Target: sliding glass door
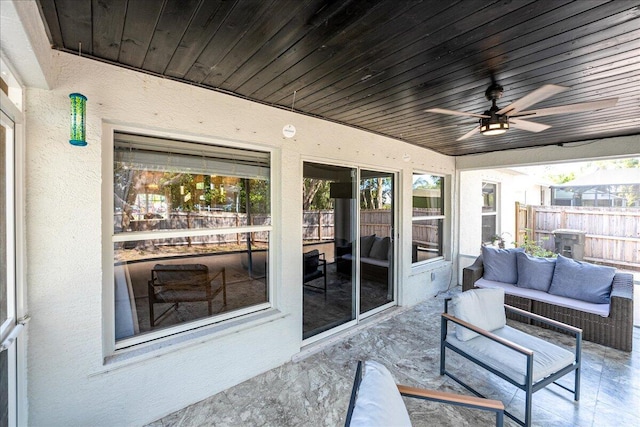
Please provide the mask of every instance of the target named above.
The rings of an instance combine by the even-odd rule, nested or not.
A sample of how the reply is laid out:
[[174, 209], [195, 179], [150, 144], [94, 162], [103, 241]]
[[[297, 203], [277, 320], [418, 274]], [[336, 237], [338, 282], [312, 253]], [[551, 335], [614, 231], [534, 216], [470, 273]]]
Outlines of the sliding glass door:
[[360, 223], [359, 227], [360, 235], [360, 273], [359, 278], [360, 294], [360, 315], [386, 306], [394, 301], [394, 282], [393, 278], [394, 254], [394, 177], [394, 173], [368, 170], [361, 170], [360, 177]]
[[367, 170], [305, 162], [304, 166], [303, 205], [303, 339], [314, 337], [351, 322], [355, 323], [359, 317], [373, 314], [394, 304], [395, 300], [394, 276], [393, 272], [395, 256], [393, 233], [395, 213], [394, 196], [394, 173]]
[[307, 339], [356, 319], [356, 281], [354, 256], [355, 220], [357, 211], [355, 182], [356, 170], [352, 168], [312, 163], [304, 163], [303, 212], [303, 338]]

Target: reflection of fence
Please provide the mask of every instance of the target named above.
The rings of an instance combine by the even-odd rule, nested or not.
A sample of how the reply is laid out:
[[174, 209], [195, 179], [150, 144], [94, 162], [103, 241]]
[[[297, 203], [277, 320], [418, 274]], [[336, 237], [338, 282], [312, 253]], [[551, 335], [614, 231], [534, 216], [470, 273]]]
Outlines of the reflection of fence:
[[[313, 211], [303, 211], [303, 239], [307, 241], [314, 241], [333, 240], [335, 237], [335, 214], [333, 210], [313, 210]], [[390, 210], [377, 210], [361, 210], [360, 221], [360, 233], [362, 236], [375, 234], [383, 237], [391, 235], [392, 219], [392, 215]]]
[[[303, 211], [303, 239], [306, 241], [314, 241], [333, 240], [335, 237], [334, 229], [335, 217], [333, 210]], [[384, 237], [391, 235], [392, 221], [392, 214], [391, 210], [385, 209], [375, 210], [377, 209], [367, 210], [360, 210], [360, 235], [364, 236], [373, 234]], [[439, 230], [439, 220], [425, 220], [413, 224], [413, 232], [414, 240], [418, 240], [424, 242], [439, 242], [438, 236]], [[428, 216], [439, 215], [441, 211], [439, 208], [425, 208], [423, 209], [414, 209], [414, 216]]]
[[584, 260], [606, 263], [621, 268], [640, 270], [640, 210], [632, 208], [594, 207], [536, 206], [530, 206], [533, 227], [535, 232], [533, 238], [537, 241], [541, 241], [543, 246], [547, 249], [553, 251], [555, 247], [552, 231], [558, 229], [568, 229], [586, 231], [586, 236], [584, 250]]
[[[232, 229], [238, 227], [244, 227], [248, 225], [271, 225], [271, 216], [266, 214], [251, 214], [251, 224], [248, 224], [247, 215], [243, 213], [221, 212], [172, 212], [165, 218], [155, 218], [129, 221], [129, 231], [148, 231], [202, 229], [230, 229], [228, 233], [201, 236], [179, 237], [164, 239], [154, 239], [157, 245], [213, 244], [217, 245], [246, 243], [248, 233], [234, 233]], [[267, 243], [269, 232], [259, 232], [251, 232], [251, 241], [258, 243]], [[114, 231], [118, 233], [123, 231], [122, 212], [116, 212], [114, 216]]]

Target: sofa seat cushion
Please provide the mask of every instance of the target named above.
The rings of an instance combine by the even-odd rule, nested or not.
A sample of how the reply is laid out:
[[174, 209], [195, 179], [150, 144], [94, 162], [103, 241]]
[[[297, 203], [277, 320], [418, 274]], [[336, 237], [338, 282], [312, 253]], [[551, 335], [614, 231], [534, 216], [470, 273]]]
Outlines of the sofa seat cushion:
[[[447, 342], [459, 349], [471, 355], [492, 368], [503, 373], [519, 384], [524, 385], [526, 373], [526, 356], [483, 336], [479, 336], [467, 341], [459, 341], [454, 334], [447, 334]], [[491, 332], [499, 337], [517, 344], [533, 351], [533, 384], [573, 363], [575, 356], [572, 352], [539, 338], [510, 327], [506, 326]]]
[[571, 298], [550, 294], [549, 293], [533, 289], [523, 288], [510, 284], [496, 281], [492, 281], [481, 278], [473, 285], [479, 288], [502, 288], [506, 294], [531, 299], [537, 301], [598, 315], [604, 317], [608, 317], [610, 312], [610, 304], [597, 304]]
[[[374, 265], [382, 267], [388, 267], [389, 265], [389, 261], [387, 260], [382, 260], [366, 257], [361, 257], [361, 262], [367, 264]], [[353, 256], [350, 254], [346, 254], [341, 257], [342, 259], [347, 260], [353, 260]]]

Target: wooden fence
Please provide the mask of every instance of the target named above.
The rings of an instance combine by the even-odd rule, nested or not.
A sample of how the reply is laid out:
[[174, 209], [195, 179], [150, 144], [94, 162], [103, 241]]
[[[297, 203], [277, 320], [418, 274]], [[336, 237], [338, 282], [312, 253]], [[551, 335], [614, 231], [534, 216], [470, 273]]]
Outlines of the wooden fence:
[[586, 261], [596, 262], [610, 265], [620, 268], [640, 271], [640, 209], [634, 208], [600, 207], [535, 206], [528, 206], [516, 205], [517, 217], [517, 229], [519, 238], [526, 228], [531, 230], [530, 235], [534, 240], [547, 249], [553, 251], [555, 247], [553, 231], [559, 229], [579, 230], [585, 232], [584, 257]]

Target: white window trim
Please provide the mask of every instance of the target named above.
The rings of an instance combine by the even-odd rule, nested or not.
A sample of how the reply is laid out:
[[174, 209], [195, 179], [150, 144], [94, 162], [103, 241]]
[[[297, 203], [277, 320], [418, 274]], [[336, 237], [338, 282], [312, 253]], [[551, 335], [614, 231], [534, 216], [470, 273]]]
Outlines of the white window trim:
[[[495, 185], [495, 210], [491, 212], [482, 212], [481, 215], [482, 217], [489, 216], [494, 216], [495, 220], [495, 231], [497, 236], [501, 235], [501, 231], [499, 218], [500, 206], [500, 183], [498, 182], [484, 180], [480, 183], [484, 186], [484, 184], [491, 184]], [[491, 243], [490, 241], [488, 242], [481, 242], [484, 243]]]
[[[276, 266], [278, 246], [276, 232], [277, 228], [273, 223], [273, 218], [280, 218], [278, 205], [272, 202], [279, 199], [279, 186], [274, 172], [280, 163], [279, 157], [274, 155], [277, 150], [273, 147], [215, 138], [202, 137], [171, 132], [165, 132], [104, 121], [102, 127], [102, 198], [103, 202], [102, 219], [102, 255], [103, 275], [102, 298], [102, 328], [103, 366], [130, 358], [125, 355], [133, 350], [139, 353], [137, 359], [150, 357], [156, 353], [160, 340], [171, 346], [176, 343], [176, 350], [184, 345], [183, 340], [175, 337], [192, 337], [199, 342], [203, 342], [202, 330], [209, 340], [220, 336], [219, 330], [225, 328], [225, 323], [233, 319], [239, 319], [242, 328], [251, 328], [261, 323], [261, 316], [255, 316], [261, 312], [272, 313], [276, 316], [280, 316], [279, 311], [274, 309], [277, 305], [277, 295], [274, 284], [277, 280], [278, 270]], [[173, 231], [167, 231], [115, 234], [113, 228], [113, 176], [114, 138], [116, 131], [191, 142], [225, 146], [268, 152], [270, 156], [270, 194], [272, 224], [267, 226], [258, 226], [235, 228], [231, 229], [233, 233], [247, 231], [270, 231], [269, 245], [268, 292], [269, 300], [265, 303], [183, 324], [179, 324], [168, 328], [115, 341], [114, 265], [113, 258], [113, 243], [128, 240], [172, 237]], [[229, 233], [230, 229], [202, 229], [190, 230], [186, 233], [193, 236]], [[185, 232], [178, 232], [182, 236]]]
[[[23, 109], [26, 99], [25, 87], [18, 73], [0, 50], [0, 70], [3, 74], [3, 78], [9, 87], [9, 96], [0, 90], [0, 109], [13, 124], [14, 149], [13, 156], [13, 183], [14, 189], [13, 212], [13, 231], [15, 238], [14, 242], [15, 247], [13, 255], [15, 288], [14, 292], [15, 304], [13, 316], [19, 323], [22, 319], [26, 325], [29, 318], [26, 303], [27, 299], [26, 274], [27, 268], [26, 245], [26, 173], [26, 137], [25, 120]], [[15, 382], [16, 392], [15, 396], [11, 396], [10, 404], [15, 404], [15, 414], [18, 424], [25, 424], [28, 417], [27, 372], [27, 344], [26, 333], [29, 328], [25, 327], [14, 344], [16, 348], [15, 367]], [[13, 380], [9, 378], [10, 384]]]
[[449, 189], [450, 185], [450, 176], [441, 173], [427, 172], [414, 170], [411, 174], [411, 190], [413, 193], [413, 177], [416, 175], [427, 175], [436, 176], [442, 178], [442, 183], [443, 187], [442, 191], [443, 199], [442, 201], [445, 214], [441, 215], [423, 216], [419, 216], [413, 217], [413, 197], [411, 197], [411, 202], [409, 203], [411, 211], [411, 225], [414, 221], [425, 220], [434, 220], [443, 219], [443, 232], [442, 255], [425, 260], [415, 262], [411, 262], [411, 266], [412, 270], [419, 269], [424, 266], [432, 263], [445, 261], [447, 259], [446, 255], [451, 243], [449, 241], [450, 237], [449, 229], [450, 231], [451, 216], [447, 217], [447, 212], [451, 212], [450, 195]]

